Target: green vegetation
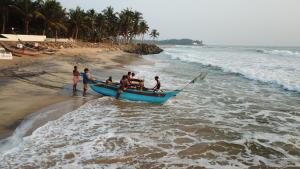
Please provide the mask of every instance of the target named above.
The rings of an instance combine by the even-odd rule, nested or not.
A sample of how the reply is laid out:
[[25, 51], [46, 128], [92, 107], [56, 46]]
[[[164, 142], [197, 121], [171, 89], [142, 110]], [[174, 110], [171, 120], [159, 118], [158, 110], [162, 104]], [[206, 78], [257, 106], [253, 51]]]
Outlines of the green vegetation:
[[[95, 42], [106, 41], [129, 43], [134, 39], [140, 37], [143, 42], [144, 35], [148, 33], [149, 27], [147, 23], [143, 18], [142, 13], [131, 9], [125, 9], [118, 13], [112, 7], [108, 7], [99, 13], [93, 9], [85, 11], [79, 7], [67, 11], [60, 3], [55, 0], [0, 0], [0, 10], [1, 14], [0, 23], [1, 24], [0, 31], [2, 33], [32, 34], [39, 35], [46, 35], [47, 37], [58, 38], [58, 37], [78, 39], [85, 41]], [[150, 35], [153, 39], [157, 38], [159, 34], [155, 28]]]
[[157, 41], [154, 43], [161, 45], [196, 45], [201, 46], [205, 45], [203, 43], [203, 41], [188, 39], [170, 39], [168, 40], [163, 40]]
[[[160, 45], [189, 45], [202, 46], [206, 45], [203, 42], [203, 41], [188, 39], [175, 39], [159, 40], [155, 40], [155, 37], [157, 37], [156, 33], [154, 32], [156, 31], [152, 31], [150, 34], [150, 36], [154, 39], [152, 40], [143, 40], [145, 41], [138, 40], [134, 40], [135, 43], [145, 43], [149, 44], [149, 43]], [[159, 36], [159, 33], [158, 34]]]
[[153, 29], [150, 34], [150, 35], [153, 39], [154, 40], [159, 36], [159, 32], [155, 29]]

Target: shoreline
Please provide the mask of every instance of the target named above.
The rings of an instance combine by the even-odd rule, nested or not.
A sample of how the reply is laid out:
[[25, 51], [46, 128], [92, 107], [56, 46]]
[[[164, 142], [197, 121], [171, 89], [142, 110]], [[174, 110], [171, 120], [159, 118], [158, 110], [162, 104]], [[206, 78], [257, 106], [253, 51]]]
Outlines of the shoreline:
[[[86, 67], [90, 68], [92, 70], [110, 70], [106, 73], [113, 73], [113, 71], [122, 71], [123, 67], [128, 64], [140, 60], [139, 55], [126, 53], [118, 49], [104, 48], [88, 48], [80, 47], [78, 48], [70, 48], [60, 49], [55, 55], [45, 55], [38, 57], [16, 57], [12, 60], [0, 60], [0, 92], [2, 93], [0, 97], [0, 114], [3, 118], [0, 119], [0, 140], [9, 137], [22, 122], [27, 117], [34, 113], [39, 111], [52, 105], [71, 100], [74, 98], [72, 94], [72, 74], [73, 66], [77, 65], [80, 72]], [[77, 89], [81, 89], [81, 81]], [[81, 91], [77, 92], [78, 96], [81, 96]], [[102, 75], [98, 78], [105, 78], [107, 77]]]

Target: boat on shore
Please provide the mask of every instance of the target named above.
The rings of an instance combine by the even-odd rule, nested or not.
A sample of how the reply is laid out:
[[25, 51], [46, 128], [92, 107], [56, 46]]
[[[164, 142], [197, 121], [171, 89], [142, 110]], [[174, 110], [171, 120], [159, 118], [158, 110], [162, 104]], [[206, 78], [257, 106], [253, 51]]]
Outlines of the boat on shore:
[[[126, 90], [121, 93], [119, 98], [122, 99], [134, 101], [140, 101], [145, 102], [162, 104], [166, 102], [168, 100], [176, 96], [181, 90], [167, 91], [162, 91], [146, 90], [148, 91], [133, 89], [128, 89]], [[120, 84], [119, 83], [107, 84], [105, 82], [99, 81], [96, 83], [90, 83], [90, 86], [92, 89], [94, 91], [105, 96], [117, 97], [115, 96], [117, 95], [119, 88]]]
[[28, 49], [23, 48], [19, 48], [11, 46], [8, 46], [3, 43], [0, 43], [0, 45], [2, 45], [4, 49], [5, 49], [13, 54], [13, 55], [18, 56], [37, 56], [41, 54], [40, 52]]

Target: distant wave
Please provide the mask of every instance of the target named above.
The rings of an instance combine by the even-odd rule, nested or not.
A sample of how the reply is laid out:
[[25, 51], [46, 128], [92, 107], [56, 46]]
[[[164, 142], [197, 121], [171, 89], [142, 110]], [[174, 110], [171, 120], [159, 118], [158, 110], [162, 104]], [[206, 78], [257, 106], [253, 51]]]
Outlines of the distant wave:
[[[248, 52], [234, 51], [230, 51], [226, 50], [222, 51], [206, 50], [198, 50], [198, 51], [180, 48], [170, 48], [165, 51], [165, 54], [169, 55], [172, 59], [179, 60], [187, 62], [199, 63], [203, 65], [213, 66], [221, 68], [223, 71], [228, 72], [240, 74], [249, 79], [258, 80], [264, 82], [276, 84], [287, 90], [295, 91], [300, 92], [300, 57], [292, 57], [287, 58], [281, 57], [275, 57], [272, 55], [261, 56], [254, 53], [250, 55]], [[278, 50], [273, 50], [270, 52], [277, 53], [285, 53]]]
[[271, 50], [261, 49], [257, 49], [256, 52], [266, 54], [276, 55], [285, 56], [295, 56], [300, 57], [300, 52], [287, 50]]

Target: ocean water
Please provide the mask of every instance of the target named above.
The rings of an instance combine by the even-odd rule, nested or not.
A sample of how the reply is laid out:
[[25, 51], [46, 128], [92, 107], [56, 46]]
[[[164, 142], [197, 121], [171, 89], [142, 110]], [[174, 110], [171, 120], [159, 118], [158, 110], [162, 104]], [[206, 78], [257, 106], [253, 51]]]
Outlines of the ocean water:
[[31, 136], [26, 136], [13, 147], [2, 149], [0, 156], [0, 168], [127, 168], [193, 168], [197, 167], [212, 168], [250, 168], [269, 167], [286, 168], [291, 167], [300, 168], [300, 52], [298, 48], [218, 47], [172, 46], [165, 47], [165, 51], [158, 55], [143, 56], [145, 60], [149, 60], [154, 64], [128, 65], [126, 69], [136, 72], [138, 77], [146, 79], [146, 86], [154, 86], [153, 76], [159, 75], [164, 89], [177, 89], [182, 87], [201, 72], [208, 72], [206, 79], [191, 85], [176, 97], [163, 105], [159, 105], [118, 100], [107, 97], [101, 97], [88, 102], [75, 111], [70, 112], [55, 120], [48, 123], [34, 131]]

